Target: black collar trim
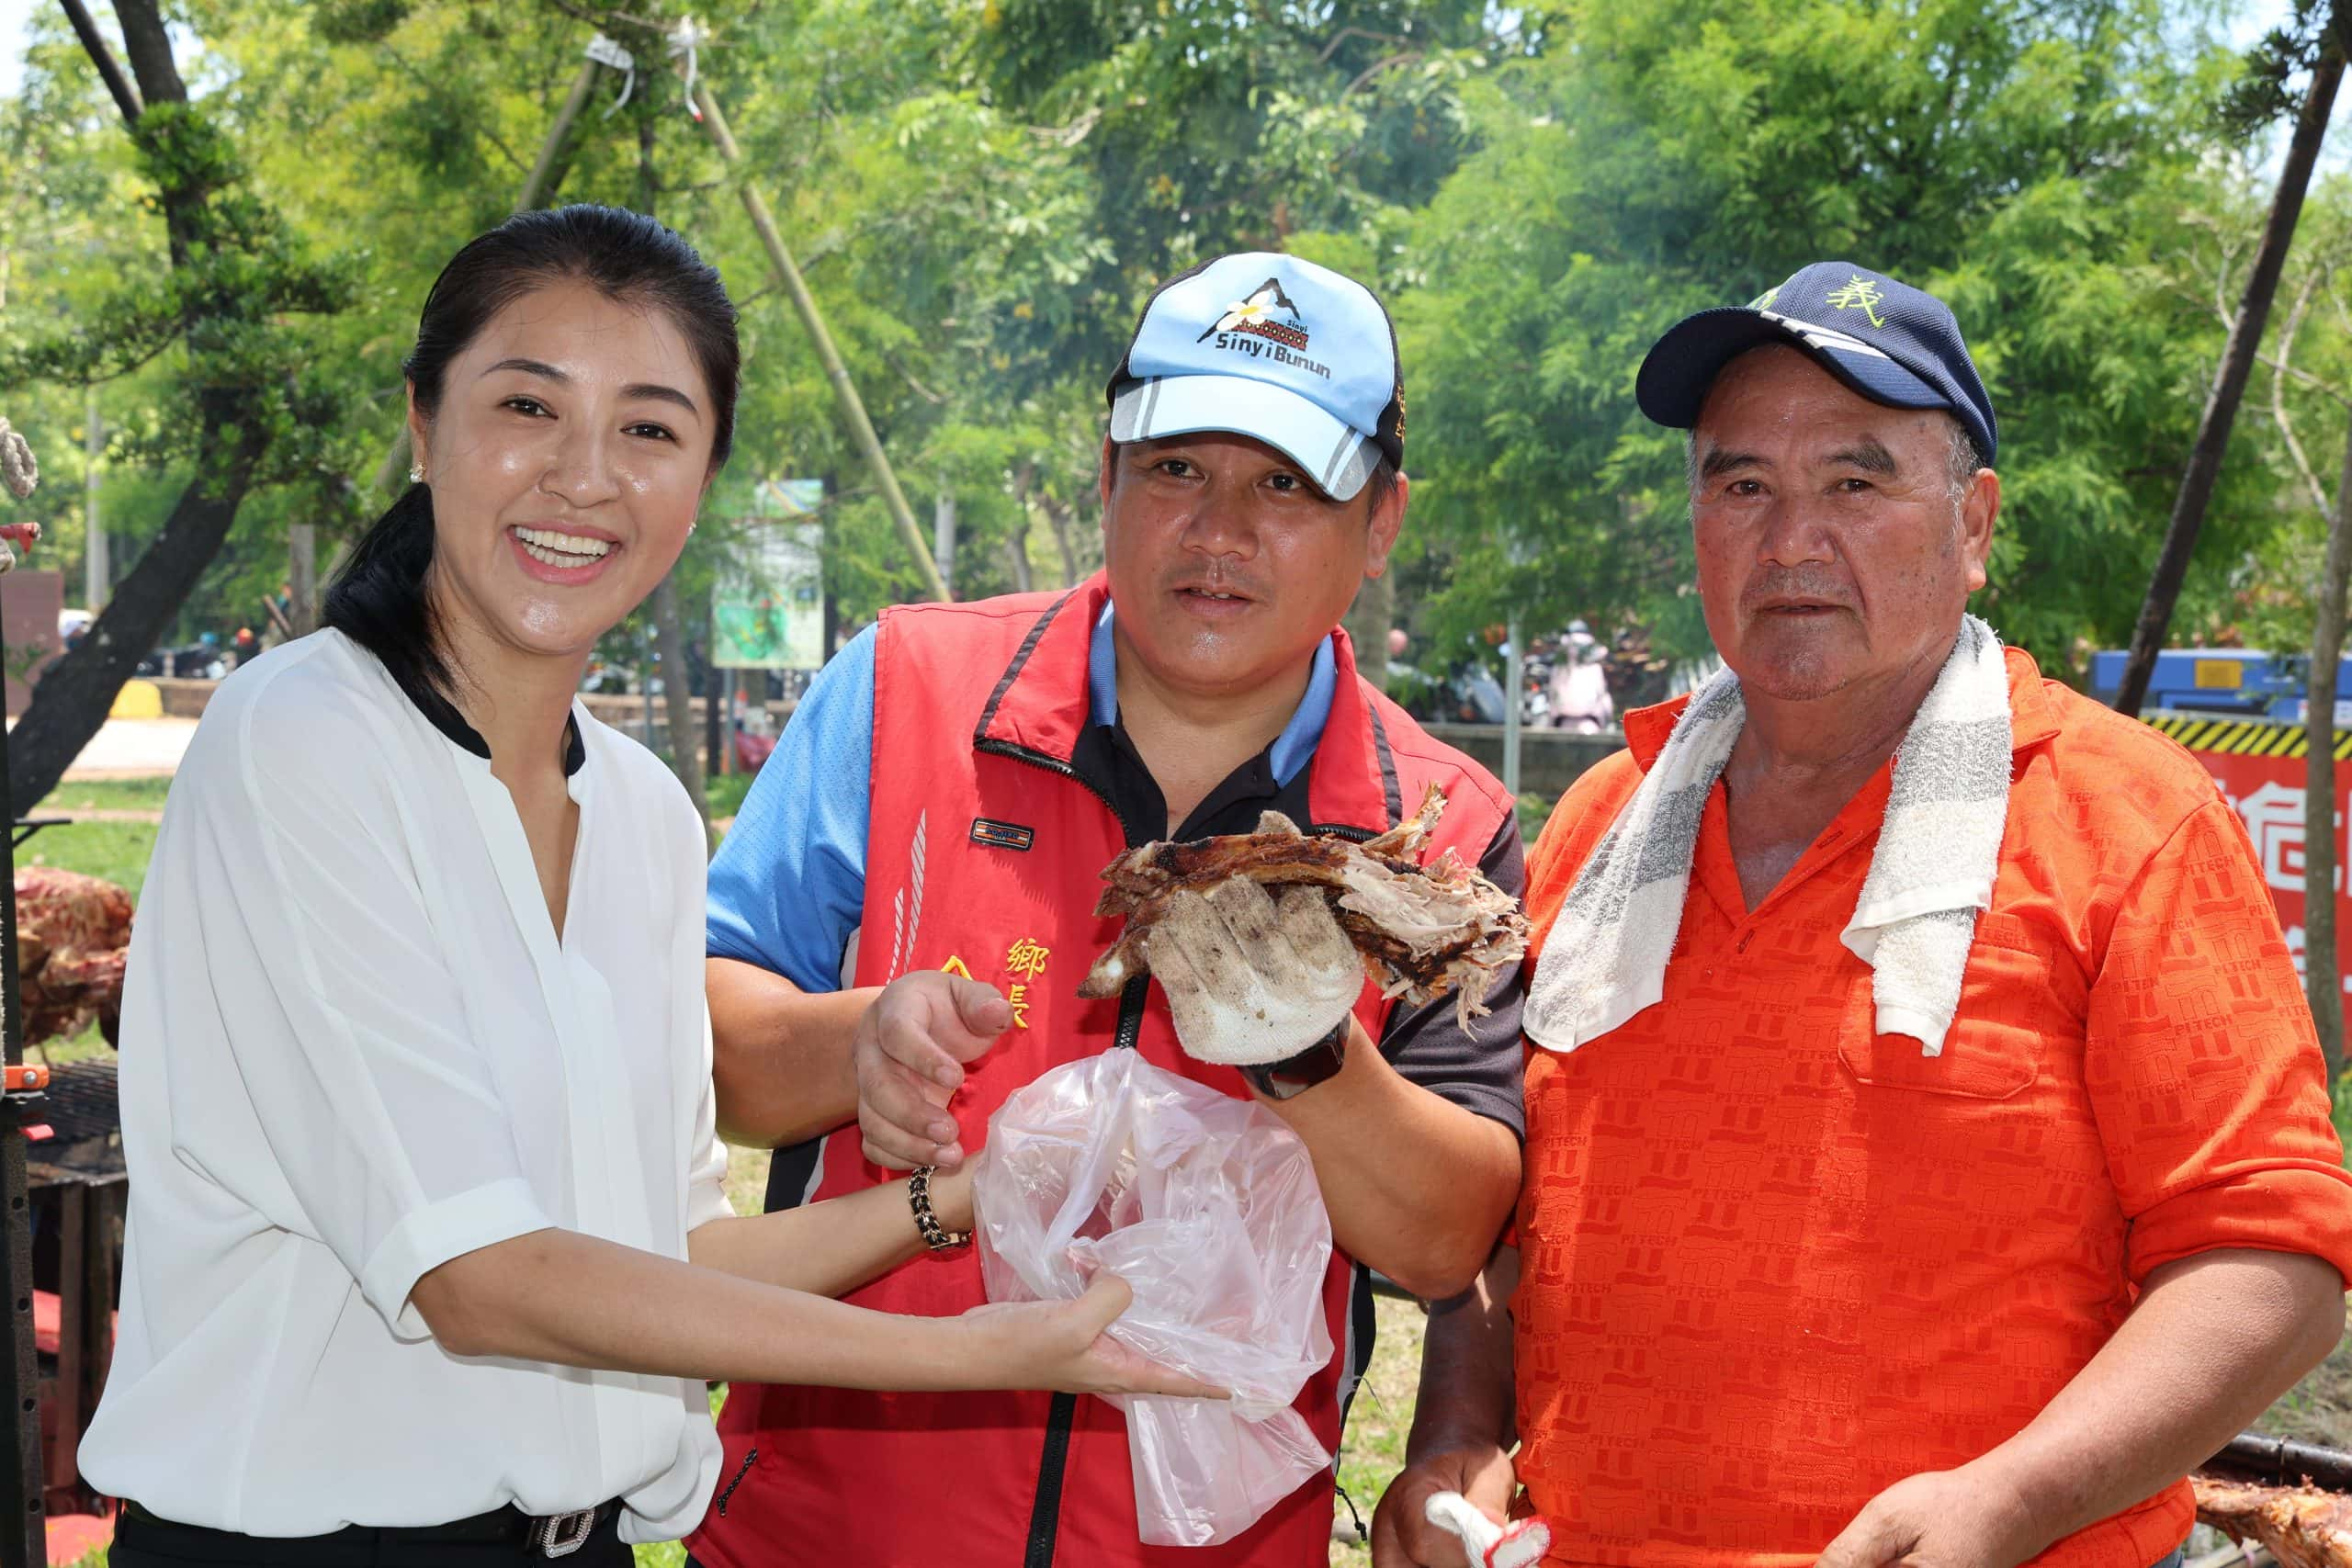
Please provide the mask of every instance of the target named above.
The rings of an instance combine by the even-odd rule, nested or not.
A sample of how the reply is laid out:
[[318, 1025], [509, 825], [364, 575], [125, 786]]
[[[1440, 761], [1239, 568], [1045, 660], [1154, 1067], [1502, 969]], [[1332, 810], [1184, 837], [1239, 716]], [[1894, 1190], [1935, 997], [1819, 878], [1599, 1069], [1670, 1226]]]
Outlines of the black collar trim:
[[[439, 693], [394, 677], [412, 705], [447, 739], [467, 751], [488, 761], [492, 752], [481, 735], [465, 720], [456, 706]], [[567, 714], [564, 772], [567, 777], [576, 774], [586, 763], [585, 741], [578, 727], [576, 714]]]

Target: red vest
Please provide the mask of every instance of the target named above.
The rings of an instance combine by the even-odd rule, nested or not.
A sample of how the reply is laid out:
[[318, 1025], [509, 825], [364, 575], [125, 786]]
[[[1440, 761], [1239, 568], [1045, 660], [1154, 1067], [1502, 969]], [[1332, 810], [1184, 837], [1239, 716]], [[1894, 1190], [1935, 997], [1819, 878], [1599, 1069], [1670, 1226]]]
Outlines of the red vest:
[[[910, 970], [958, 965], [1012, 998], [1021, 1021], [972, 1067], [955, 1105], [967, 1150], [980, 1148], [988, 1119], [1009, 1094], [1054, 1066], [1125, 1043], [1160, 1066], [1238, 1097], [1247, 1093], [1235, 1068], [1197, 1064], [1179, 1048], [1159, 988], [1140, 981], [1121, 998], [1082, 1002], [1074, 991], [1094, 958], [1116, 938], [1118, 920], [1093, 917], [1102, 870], [1129, 841], [1111, 806], [1071, 772], [1072, 749], [1090, 718], [1090, 639], [1109, 592], [1100, 575], [1073, 592], [887, 610], [876, 640], [871, 812], [855, 985], [878, 985]], [[1321, 1565], [1328, 1558], [1333, 1493], [1329, 1474], [1299, 1488], [1244, 1535], [1216, 1548], [1140, 1546], [1124, 1416], [1100, 1399], [1020, 1393], [882, 1394], [813, 1387], [736, 1385], [719, 1419], [726, 1457], [713, 1506], [691, 1549], [710, 1568], [804, 1563], [819, 1568], [1048, 1568], [1048, 1564]], [[1358, 678], [1345, 634], [1339, 635], [1333, 705], [1309, 774], [1312, 825], [1365, 837], [1389, 828], [1436, 782], [1451, 800], [1430, 852], [1450, 846], [1475, 865], [1506, 820], [1511, 804], [1490, 774], [1424, 734], [1401, 710]], [[955, 1315], [985, 1301], [974, 1249], [912, 1260], [845, 1299], [901, 1314]], [[1351, 1314], [1354, 1265], [1335, 1253], [1325, 1292], [1336, 1356], [1296, 1401], [1321, 1441], [1337, 1450], [1351, 1351], [1369, 1354], [1370, 1314]], [[778, 1188], [792, 1201], [835, 1196], [903, 1178], [865, 1162], [854, 1128], [778, 1156]], [[1369, 985], [1356, 1010], [1377, 1040], [1388, 1008]], [[1137, 824], [1147, 838], [1164, 836], [1164, 824]]]

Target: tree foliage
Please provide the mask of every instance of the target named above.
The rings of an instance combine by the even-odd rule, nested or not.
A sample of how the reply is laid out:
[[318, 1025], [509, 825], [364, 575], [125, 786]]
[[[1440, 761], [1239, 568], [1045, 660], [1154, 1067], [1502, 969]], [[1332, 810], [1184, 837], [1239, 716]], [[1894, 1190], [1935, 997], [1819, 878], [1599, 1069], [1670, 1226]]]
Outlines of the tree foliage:
[[[2030, 6], [1935, 0], [1878, 5], [1719, 3], [1576, 6], [1555, 20], [1551, 50], [1504, 73], [1473, 101], [1482, 145], [1417, 220], [1408, 246], [1424, 269], [1405, 307], [1424, 453], [1417, 512], [1449, 557], [1444, 617], [1467, 626], [1516, 600], [1537, 617], [1641, 615], [1687, 651], [1702, 645], [1689, 568], [1680, 436], [1645, 422], [1632, 403], [1633, 376], [1648, 344], [1687, 310], [1753, 299], [1809, 261], [1851, 259], [1938, 292], [1958, 314], [2000, 413], [2005, 504], [1986, 613], [2063, 669], [2079, 640], [2125, 634], [2221, 334], [2200, 305], [2182, 297], [2165, 265], [2211, 217], [2234, 237], [2245, 222], [2242, 180], [2216, 144], [2210, 97], [2227, 69], [2214, 50], [2149, 0], [2082, 0]], [[2238, 550], [2262, 524], [2263, 476], [2239, 472], [2217, 519], [2216, 553]]]
[[[1226, 249], [1285, 247], [1364, 276], [1397, 314], [1409, 393], [1408, 465], [1415, 479], [1399, 613], [1447, 645], [1513, 612], [1529, 625], [1639, 619], [1675, 652], [1704, 645], [1690, 582], [1680, 441], [1634, 409], [1633, 373], [1656, 333], [1690, 309], [1750, 299], [1812, 259], [1850, 257], [1943, 294], [1967, 330], [2001, 414], [2006, 504], [1987, 613], [2059, 669], [2124, 636], [2223, 332], [2212, 308], [2261, 214], [2245, 130], [2307, 56], [2327, 8], [2301, 5], [2247, 66], [2213, 43], [2215, 17], [2146, 0], [1588, 0], [1523, 8], [1458, 0], [773, 0], [725, 13], [699, 56], [916, 507], [955, 501], [959, 596], [1066, 581], [1099, 560], [1092, 495], [1106, 377], [1154, 284]], [[225, 542], [168, 637], [255, 622], [298, 519], [346, 539], [383, 503], [371, 480], [401, 418], [399, 362], [441, 261], [510, 209], [599, 21], [639, 59], [628, 108], [605, 71], [561, 156], [557, 199], [638, 200], [639, 125], [652, 128], [659, 211], [721, 266], [741, 306], [747, 362], [737, 453], [681, 573], [690, 606], [737, 550], [761, 479], [826, 479], [827, 588], [844, 624], [917, 588], [804, 333], [778, 289], [656, 30], [682, 4], [462, 0], [180, 0], [190, 94], [131, 139], [63, 23], [39, 12], [19, 91], [0, 104], [0, 381], [51, 472], [31, 505], [50, 532], [41, 562], [79, 571], [83, 400], [95, 385], [107, 437], [101, 498], [121, 563], [136, 562], [204, 461], [203, 389], [243, 386], [267, 437]], [[2267, 427], [2240, 436], [2192, 579], [2184, 631], [2222, 629], [2245, 614], [2262, 563], [2294, 554], [2285, 471]], [[175, 244], [164, 206], [195, 190], [201, 237]]]

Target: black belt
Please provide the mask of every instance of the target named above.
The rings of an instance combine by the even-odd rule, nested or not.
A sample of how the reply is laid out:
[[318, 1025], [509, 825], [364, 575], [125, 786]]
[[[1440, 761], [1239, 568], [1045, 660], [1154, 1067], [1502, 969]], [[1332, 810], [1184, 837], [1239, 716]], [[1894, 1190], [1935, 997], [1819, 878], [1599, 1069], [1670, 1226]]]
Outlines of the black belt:
[[334, 1554], [381, 1545], [457, 1545], [507, 1546], [545, 1558], [561, 1558], [580, 1550], [598, 1528], [618, 1512], [616, 1501], [559, 1516], [532, 1517], [512, 1505], [447, 1524], [408, 1527], [349, 1527], [325, 1534], [295, 1538], [259, 1537], [164, 1519], [135, 1501], [124, 1500], [117, 1533], [128, 1548], [147, 1547], [191, 1558], [229, 1562], [302, 1562], [322, 1551]]

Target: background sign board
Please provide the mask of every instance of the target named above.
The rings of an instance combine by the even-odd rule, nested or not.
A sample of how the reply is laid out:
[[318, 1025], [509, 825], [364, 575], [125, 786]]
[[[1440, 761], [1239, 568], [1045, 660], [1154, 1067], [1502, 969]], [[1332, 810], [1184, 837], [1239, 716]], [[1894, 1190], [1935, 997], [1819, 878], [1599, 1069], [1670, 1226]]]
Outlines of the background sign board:
[[746, 519], [735, 569], [721, 574], [714, 598], [713, 665], [725, 669], [817, 670], [824, 662], [820, 527], [808, 520], [824, 501], [822, 480], [771, 480], [757, 487], [754, 513]]
[[[2275, 723], [2172, 713], [2148, 716], [2148, 722], [2187, 746], [2214, 779], [2220, 793], [2242, 820], [2279, 915], [2288, 946], [2300, 972], [2304, 966], [2305, 942], [2306, 749], [2301, 729]], [[2352, 734], [2337, 741], [2337, 808], [2335, 812], [2337, 931], [2352, 934], [2352, 901], [2346, 897], [2344, 883], [2347, 786], [2352, 786]], [[2339, 964], [2349, 955], [2339, 936]]]

